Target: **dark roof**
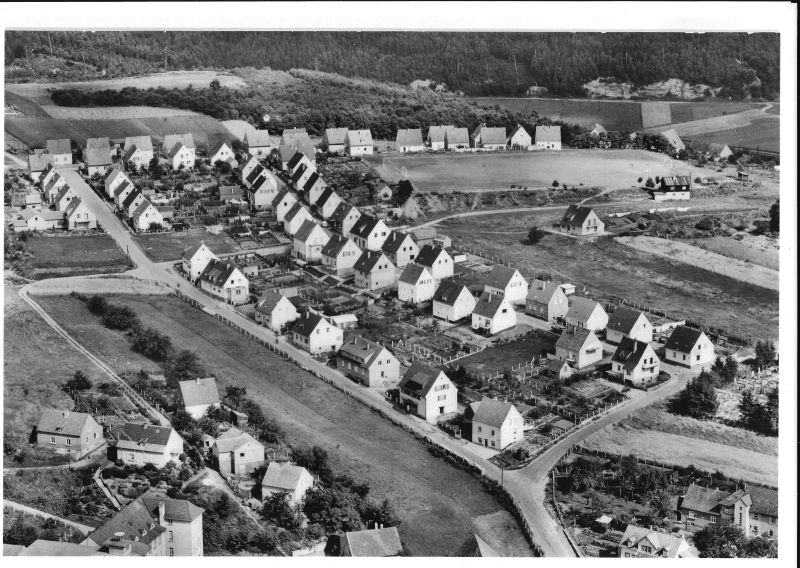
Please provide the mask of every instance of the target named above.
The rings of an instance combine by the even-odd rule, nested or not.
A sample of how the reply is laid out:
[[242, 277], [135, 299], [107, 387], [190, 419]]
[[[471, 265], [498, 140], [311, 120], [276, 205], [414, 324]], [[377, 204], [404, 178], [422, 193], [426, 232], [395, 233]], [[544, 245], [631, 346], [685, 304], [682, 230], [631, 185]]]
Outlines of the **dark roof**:
[[560, 223], [562, 226], [581, 227], [589, 215], [593, 212], [593, 208], [586, 207], [579, 205], [570, 205], [562, 218]]
[[361, 215], [350, 231], [352, 234], [366, 239], [378, 224], [380, 220], [375, 217], [367, 215]]
[[208, 264], [200, 276], [200, 280], [206, 281], [216, 286], [223, 286], [231, 276], [237, 269], [236, 265], [230, 262], [227, 262], [216, 259], [212, 259]]
[[426, 267], [419, 265], [411, 263], [406, 266], [401, 274], [399, 281], [404, 283], [411, 284], [416, 284], [423, 273], [429, 271]]
[[500, 265], [494, 265], [484, 281], [485, 285], [490, 286], [494, 288], [505, 289], [515, 275], [518, 271], [513, 268]]
[[525, 128], [521, 125], [518, 124], [512, 131], [509, 137], [510, 141], [518, 132], [522, 132], [529, 140], [531, 138], [529, 134]]
[[771, 488], [752, 485], [746, 488], [746, 492], [750, 493], [752, 501], [751, 508], [751, 513], [770, 515], [768, 516], [778, 517], [778, 491]]
[[501, 295], [495, 294], [484, 294], [477, 302], [473, 311], [473, 314], [489, 318], [494, 318], [503, 303], [504, 299]]
[[138, 188], [131, 192], [130, 192], [123, 202], [123, 207], [126, 211], [131, 205], [138, 197], [143, 195]]
[[396, 136], [396, 146], [424, 146], [424, 144], [421, 129], [417, 128], [417, 129], [399, 129]]
[[587, 298], [579, 296], [573, 296], [570, 298], [569, 307], [566, 316], [569, 319], [574, 319], [582, 322], [586, 322], [597, 308], [603, 309], [597, 301]]
[[272, 202], [272, 206], [275, 207], [286, 197], [291, 197], [296, 204], [297, 198], [288, 188], [284, 188], [277, 193]]
[[[89, 539], [101, 546], [116, 537], [116, 533], [122, 533], [121, 538], [125, 541], [136, 544], [141, 548], [141, 544], [148, 545], [153, 542], [158, 536], [164, 533], [167, 529], [159, 525], [140, 497], [130, 503], [104, 524], [89, 534]], [[144, 555], [150, 550], [149, 546], [143, 550], [139, 554]]]
[[333, 234], [326, 245], [322, 248], [321, 255], [329, 257], [336, 257], [343, 249], [351, 239], [339, 234]]
[[331, 187], [326, 187], [323, 191], [318, 199], [317, 198], [316, 205], [321, 208], [326, 202], [335, 192]]
[[303, 337], [309, 337], [321, 322], [326, 321], [325, 318], [318, 314], [309, 313], [298, 319], [292, 329], [292, 331]]
[[431, 268], [442, 253], [447, 254], [442, 248], [427, 244], [421, 248], [415, 260], [415, 263]]
[[673, 186], [691, 186], [691, 177], [687, 175], [688, 176], [667, 176], [661, 178], [661, 187], [663, 188]]
[[641, 311], [623, 306], [619, 306], [611, 315], [607, 325], [607, 329], [620, 332], [624, 334], [628, 334], [632, 331], [638, 320], [643, 314]]
[[453, 305], [464, 289], [465, 289], [469, 292], [468, 288], [464, 285], [451, 281], [445, 281], [440, 284], [433, 297], [433, 301], [443, 303], [447, 305]]
[[220, 140], [213, 144], [210, 148], [208, 153], [209, 157], [213, 157], [224, 145], [231, 151], [231, 147], [224, 140]]
[[407, 233], [403, 233], [399, 231], [392, 230], [382, 245], [382, 250], [387, 253], [395, 255], [400, 251], [400, 249], [407, 239], [411, 239], [413, 244], [413, 240]]
[[313, 162], [315, 159], [315, 149], [309, 140], [308, 142], [287, 144], [281, 144], [279, 147], [279, 151], [282, 161], [288, 162], [296, 153], [300, 152], [302, 153]]
[[624, 337], [612, 357], [612, 361], [622, 364], [625, 370], [631, 371], [637, 366], [648, 350], [649, 344], [645, 342], [635, 340], [628, 337]]
[[501, 428], [508, 415], [514, 408], [513, 403], [499, 401], [489, 398], [483, 398], [479, 403], [472, 419], [473, 422], [477, 422], [498, 428]]
[[330, 222], [336, 224], [341, 224], [345, 218], [355, 206], [347, 202], [342, 201], [337, 207], [329, 219]]
[[173, 429], [169, 427], [159, 426], [146, 423], [133, 423], [129, 422], [124, 424], [122, 428], [117, 431], [117, 436], [118, 442], [133, 442], [138, 445], [143, 446], [166, 446]]
[[[296, 185], [298, 181], [302, 178], [308, 168], [305, 165], [300, 163], [300, 160], [305, 157], [302, 153], [297, 153], [293, 159], [289, 163], [289, 168], [292, 169], [297, 167], [293, 174], [291, 179], [292, 183]], [[300, 159], [295, 159], [299, 156]]]
[[415, 361], [408, 369], [399, 383], [399, 388], [409, 390], [423, 396], [427, 394], [440, 374], [440, 371], [423, 364]]
[[245, 178], [247, 182], [251, 184], [254, 183], [257, 178], [262, 175], [265, 169], [259, 162]]
[[306, 220], [301, 226], [297, 232], [294, 236], [294, 239], [304, 242], [310, 237], [317, 227], [321, 228], [322, 227], [312, 220]]
[[375, 342], [366, 339], [355, 334], [346, 342], [342, 346], [339, 351], [339, 354], [349, 355], [357, 360], [362, 362], [363, 366], [368, 367], [372, 364], [375, 358], [384, 350], [383, 346]]
[[363, 273], [368, 273], [372, 271], [383, 257], [389, 265], [393, 266], [390, 260], [380, 251], [364, 250], [354, 265], [354, 270]]
[[556, 347], [566, 349], [572, 351], [579, 351], [590, 338], [591, 336], [597, 339], [592, 331], [584, 328], [577, 328], [572, 332], [564, 331], [556, 342]]
[[141, 496], [139, 498], [150, 513], [153, 518], [158, 518], [159, 503], [163, 502], [165, 506], [164, 518], [168, 521], [190, 522], [203, 514], [204, 510], [187, 500], [169, 498], [162, 492], [151, 489]]
[[683, 325], [676, 326], [665, 345], [665, 349], [673, 350], [683, 353], [687, 353], [691, 351], [694, 346], [700, 339], [703, 332]]
[[729, 497], [729, 493], [715, 489], [707, 488], [693, 484], [688, 488], [680, 507], [694, 511], [707, 512], [718, 512], [716, 509], [722, 501]]
[[[294, 203], [294, 204], [286, 214], [284, 221], [290, 221], [296, 217], [300, 212], [304, 210], [308, 213], [308, 210], [298, 201]], [[310, 217], [310, 212], [309, 215]]]
[[308, 192], [319, 182], [324, 184], [324, 180], [321, 177], [318, 172], [314, 171], [309, 177], [303, 187], [304, 191]]

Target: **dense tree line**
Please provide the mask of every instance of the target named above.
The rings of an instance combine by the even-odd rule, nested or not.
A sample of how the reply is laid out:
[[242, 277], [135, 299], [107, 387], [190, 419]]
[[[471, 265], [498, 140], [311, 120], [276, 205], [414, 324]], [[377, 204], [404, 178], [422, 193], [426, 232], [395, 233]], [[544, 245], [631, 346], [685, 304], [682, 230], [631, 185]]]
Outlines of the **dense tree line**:
[[[749, 95], [770, 98], [779, 94], [779, 34], [714, 33], [698, 34], [668, 33], [582, 33], [331, 32], [30, 32], [6, 31], [6, 63], [8, 78], [20, 78], [19, 69], [32, 68], [28, 58], [56, 56], [75, 64], [86, 64], [109, 76], [131, 75], [164, 70], [208, 68], [265, 67], [282, 70], [305, 68], [404, 84], [428, 79], [471, 95], [522, 96], [531, 85], [543, 86], [556, 95], [583, 96], [585, 83], [601, 76], [631, 82], [636, 87], [671, 78], [723, 88], [723, 96]], [[9, 76], [9, 66], [18, 72]]]

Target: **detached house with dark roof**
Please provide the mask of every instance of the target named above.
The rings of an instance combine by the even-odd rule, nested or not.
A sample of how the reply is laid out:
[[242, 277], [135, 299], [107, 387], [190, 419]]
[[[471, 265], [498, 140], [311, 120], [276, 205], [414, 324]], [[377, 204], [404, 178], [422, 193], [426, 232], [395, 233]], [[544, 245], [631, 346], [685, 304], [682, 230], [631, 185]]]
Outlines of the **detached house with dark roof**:
[[475, 307], [477, 300], [465, 285], [454, 283], [456, 282], [447, 281], [440, 284], [433, 297], [432, 310], [433, 316], [444, 320], [448, 322], [453, 322], [461, 320], [471, 315]]
[[301, 187], [304, 196], [308, 204], [314, 205], [320, 199], [327, 188], [327, 185], [324, 180], [319, 174], [318, 172], [314, 171], [308, 177]]
[[559, 318], [565, 317], [569, 307], [568, 302], [568, 298], [562, 287], [554, 282], [546, 282], [538, 279], [533, 281], [527, 295], [526, 302], [526, 313], [541, 319], [552, 322]]
[[343, 201], [341, 197], [330, 187], [325, 187], [320, 196], [316, 201], [314, 207], [315, 210], [319, 216], [326, 220], [330, 218]]
[[418, 304], [430, 300], [434, 295], [436, 288], [437, 282], [430, 273], [427, 268], [416, 264], [408, 264], [402, 272], [398, 281], [398, 299], [407, 303]]
[[351, 234], [351, 231], [361, 217], [361, 213], [355, 206], [343, 201], [336, 209], [328, 221], [333, 228], [339, 231], [342, 235], [347, 236]]
[[202, 241], [198, 245], [186, 249], [182, 256], [182, 265], [184, 273], [188, 276], [191, 281], [195, 283], [205, 269], [210, 261], [219, 259]]
[[415, 361], [408, 369], [399, 384], [399, 403], [423, 419], [432, 424], [436, 424], [441, 416], [457, 412], [457, 389], [455, 385], [443, 371], [434, 369]]
[[281, 164], [281, 168], [285, 171], [289, 171], [289, 163], [296, 154], [301, 152], [314, 168], [316, 164], [316, 151], [313, 145], [310, 141], [305, 142], [290, 144], [281, 144], [278, 148], [278, 158]]
[[562, 233], [580, 236], [590, 236], [599, 235], [604, 232], [604, 224], [599, 218], [593, 209], [580, 205], [570, 205], [559, 223], [559, 227]]
[[277, 179], [272, 172], [264, 168], [259, 165], [260, 171], [253, 181], [247, 189], [246, 193], [248, 201], [252, 210], [259, 211], [270, 209], [273, 201], [278, 194], [278, 184]]
[[387, 349], [381, 345], [358, 336], [354, 335], [339, 349], [336, 360], [339, 371], [360, 383], [370, 387], [390, 388], [396, 386], [400, 379], [400, 364], [397, 358]]
[[493, 335], [505, 330], [515, 327], [517, 322], [516, 312], [511, 304], [500, 295], [487, 293], [484, 293], [477, 302], [472, 312], [472, 330], [489, 335]]
[[510, 445], [523, 439], [524, 435], [523, 429], [524, 421], [522, 416], [512, 403], [499, 401], [489, 398], [485, 398], [469, 406], [472, 426], [471, 438], [473, 443], [501, 451]]
[[298, 201], [297, 196], [287, 188], [283, 188], [275, 197], [272, 202], [272, 208], [275, 213], [278, 222], [283, 223], [286, 215]]
[[88, 230], [95, 229], [97, 225], [96, 217], [82, 201], [79, 197], [74, 197], [64, 211], [65, 224], [66, 230]]
[[326, 318], [320, 314], [308, 313], [297, 320], [292, 329], [292, 340], [296, 345], [314, 355], [338, 351], [343, 342], [343, 330], [334, 325]]
[[513, 305], [525, 305], [528, 292], [528, 285], [527, 281], [518, 270], [508, 267], [500, 265], [494, 265], [484, 281], [484, 292], [490, 294], [502, 296], [508, 302]]
[[582, 328], [574, 328], [571, 330], [565, 330], [558, 339], [555, 346], [556, 349], [555, 358], [568, 363], [571, 366], [576, 369], [580, 369], [599, 362], [603, 357], [603, 352], [602, 343], [592, 331]]
[[684, 176], [666, 176], [661, 178], [659, 188], [652, 192], [655, 201], [678, 200], [687, 200], [691, 199], [692, 181], [690, 175]]
[[354, 275], [354, 267], [362, 252], [352, 239], [338, 234], [333, 234], [321, 251], [322, 264], [325, 269], [335, 275], [341, 277], [348, 277]]
[[417, 128], [418, 129], [401, 129], [397, 131], [395, 146], [397, 151], [402, 153], [411, 152], [421, 152], [425, 150], [425, 146], [422, 135], [421, 129]]
[[37, 446], [52, 449], [61, 454], [69, 453], [72, 459], [76, 459], [91, 452], [104, 445], [106, 441], [103, 435], [103, 428], [89, 414], [57, 409], [44, 409], [35, 430]]
[[606, 338], [608, 342], [617, 344], [621, 342], [623, 338], [628, 337], [642, 342], [649, 343], [653, 341], [653, 327], [645, 314], [637, 310], [623, 306], [619, 306], [612, 314], [609, 318], [606, 329]]
[[40, 182], [44, 172], [51, 164], [52, 160], [52, 156], [46, 153], [40, 154], [32, 154], [28, 156], [28, 173], [31, 179], [35, 183]]
[[287, 235], [293, 237], [307, 221], [313, 222], [315, 221], [313, 216], [307, 208], [298, 202], [293, 205], [286, 214], [283, 221], [284, 231]]
[[249, 303], [249, 281], [234, 263], [220, 260], [212, 259], [208, 263], [198, 279], [200, 288], [230, 304], [237, 305]]
[[409, 234], [398, 231], [392, 230], [382, 245], [382, 250], [397, 268], [405, 268], [409, 263], [414, 262], [419, 254], [420, 249]]
[[50, 155], [53, 166], [58, 166], [69, 165], [73, 163], [73, 159], [71, 145], [71, 141], [68, 139], [56, 139], [54, 140], [47, 140], [46, 144], [47, 152]]
[[731, 492], [708, 488], [692, 484], [678, 502], [679, 519], [687, 530], [694, 532], [709, 526], [734, 526], [741, 530], [745, 537], [750, 538], [756, 536], [777, 538], [778, 510], [778, 494], [776, 490], [757, 486], [747, 487]]
[[715, 348], [713, 343], [704, 332], [679, 324], [672, 332], [665, 345], [665, 362], [676, 364], [692, 368], [705, 368], [713, 364], [715, 357]]
[[159, 468], [163, 467], [169, 462], [179, 463], [179, 456], [183, 453], [183, 440], [175, 430], [169, 427], [153, 425], [146, 423], [126, 423], [116, 434], [116, 459], [127, 465], [141, 466], [151, 464]]
[[323, 248], [327, 243], [330, 238], [329, 233], [314, 221], [305, 221], [294, 236], [293, 245], [293, 253], [296, 258], [309, 262], [321, 261]]
[[227, 163], [234, 168], [238, 166], [234, 151], [231, 148], [225, 141], [220, 140], [210, 147], [208, 153], [209, 161], [213, 166], [219, 162]]
[[660, 367], [660, 360], [649, 343], [633, 339], [629, 337], [624, 337], [612, 357], [611, 373], [626, 381], [638, 386], [654, 381], [658, 376]]
[[300, 314], [292, 303], [284, 296], [274, 291], [265, 291], [255, 305], [254, 312], [254, 318], [256, 322], [269, 328], [276, 333], [280, 332], [293, 322], [300, 318]]
[[419, 265], [428, 269], [435, 280], [440, 281], [446, 278], [452, 277], [454, 273], [454, 262], [451, 256], [442, 248], [431, 245], [424, 245], [420, 250], [414, 262]]
[[372, 291], [382, 289], [393, 285], [396, 281], [397, 276], [395, 267], [385, 254], [380, 251], [364, 250], [354, 265], [355, 282], [355, 286], [361, 288]]
[[242, 140], [243, 146], [249, 155], [260, 158], [269, 156], [273, 148], [272, 140], [268, 130], [263, 130], [249, 129], [244, 135]]
[[350, 232], [356, 243], [360, 248], [375, 251], [380, 251], [390, 232], [384, 221], [378, 218], [366, 215], [362, 215], [354, 225]]
[[221, 402], [215, 378], [210, 377], [208, 378], [198, 378], [179, 382], [179, 387], [185, 411], [195, 419], [199, 419], [205, 416], [210, 409], [216, 409], [220, 408]]

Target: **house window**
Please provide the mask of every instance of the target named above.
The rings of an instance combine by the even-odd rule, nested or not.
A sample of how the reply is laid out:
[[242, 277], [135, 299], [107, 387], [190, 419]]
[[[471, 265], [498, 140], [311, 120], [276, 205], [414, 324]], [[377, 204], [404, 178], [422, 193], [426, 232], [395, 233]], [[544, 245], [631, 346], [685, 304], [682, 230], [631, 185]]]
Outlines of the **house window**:
[[65, 441], [65, 442], [67, 446], [71, 446], [71, 439], [67, 438]]
[[495, 442], [493, 441], [491, 441], [491, 447], [495, 447]]
[[51, 436], [50, 438], [50, 442], [51, 444], [55, 444], [56, 442], [56, 440], [54, 436]]
[[478, 426], [478, 432], [481, 432], [482, 431], [482, 427], [480, 426]]
[[169, 550], [169, 556], [174, 556], [174, 549], [170, 547]]
[[170, 530], [169, 533], [169, 537], [168, 539], [171, 543], [174, 539], [173, 531]]

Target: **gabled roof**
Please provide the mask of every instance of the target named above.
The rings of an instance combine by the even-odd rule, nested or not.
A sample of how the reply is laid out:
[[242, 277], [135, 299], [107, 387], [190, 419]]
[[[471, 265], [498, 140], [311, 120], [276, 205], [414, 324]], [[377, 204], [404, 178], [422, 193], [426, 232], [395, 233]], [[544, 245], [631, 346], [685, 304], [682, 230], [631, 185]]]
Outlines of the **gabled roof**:
[[663, 557], [673, 558], [678, 555], [681, 542], [684, 540], [683, 537], [664, 532], [654, 530], [629, 524], [626, 529], [620, 541], [620, 545], [629, 548], [636, 548], [639, 542], [645, 541], [652, 550], [651, 555]]
[[445, 142], [445, 135], [448, 128], [455, 128], [451, 125], [446, 126], [444, 125], [440, 125], [436, 126], [430, 126], [428, 130], [427, 137], [430, 143], [439, 142]]
[[194, 147], [190, 147], [178, 141], [167, 153], [167, 157], [170, 159], [174, 158], [180, 152], [184, 149], [190, 150], [194, 150]]
[[479, 403], [472, 419], [473, 422], [477, 422], [500, 429], [508, 416], [514, 409], [513, 403], [498, 401], [487, 397], [482, 399]]
[[69, 139], [56, 139], [54, 140], [47, 140], [46, 144], [47, 152], [52, 155], [63, 154], [71, 154], [71, 143]]
[[122, 207], [126, 210], [131, 206], [138, 197], [143, 197], [143, 195], [139, 189], [135, 189], [124, 199]]
[[121, 182], [114, 191], [114, 195], [115, 199], [119, 198], [129, 187], [133, 193], [136, 189], [134, 185], [126, 176], [126, 179]]
[[138, 497], [154, 519], [158, 518], [159, 503], [163, 502], [165, 506], [164, 518], [168, 521], [190, 522], [203, 514], [204, 510], [187, 500], [170, 498], [163, 492], [152, 489]]
[[209, 378], [199, 378], [192, 380], [180, 381], [179, 386], [185, 407], [206, 404], [216, 404], [220, 402], [220, 399], [215, 378], [211, 377]]
[[79, 197], [74, 197], [76, 198], [72, 199], [65, 209], [64, 212], [66, 218], [72, 217], [72, 215], [78, 208], [83, 203]]
[[665, 344], [665, 349], [677, 351], [683, 353], [689, 353], [699, 340], [704, 333], [700, 330], [695, 329], [682, 325], [677, 325]]
[[415, 361], [408, 369], [399, 383], [399, 388], [409, 390], [421, 396], [425, 396], [429, 392], [439, 375], [442, 371], [430, 367], [421, 363]]
[[342, 346], [339, 351], [339, 354], [348, 355], [362, 362], [364, 367], [370, 367], [375, 359], [383, 352], [384, 347], [377, 343], [356, 335], [354, 335], [346, 342]]
[[504, 298], [498, 294], [483, 294], [477, 302], [473, 311], [473, 314], [493, 319], [500, 309], [504, 302]]
[[310, 143], [310, 139], [307, 131], [303, 128], [294, 128], [290, 129], [283, 129], [282, 136], [280, 142], [281, 145], [287, 144], [286, 145]]
[[165, 136], [163, 142], [162, 146], [165, 152], [170, 152], [177, 144], [181, 143], [188, 148], [195, 148], [195, 144], [191, 133], [185, 133], [183, 134], [170, 134]]
[[371, 233], [381, 221], [380, 219], [369, 215], [361, 215], [350, 231], [354, 235], [365, 239], [369, 237]]
[[382, 250], [388, 254], [396, 255], [407, 240], [411, 240], [412, 244], [414, 242], [412, 238], [409, 234], [394, 230], [392, 230], [382, 245]]
[[768, 515], [774, 517], [778, 517], [778, 491], [771, 488], [754, 485], [749, 485], [745, 491], [750, 494], [752, 502], [750, 509], [752, 513]]
[[288, 162], [297, 152], [301, 152], [313, 162], [315, 159], [315, 150], [313, 145], [310, 141], [300, 144], [282, 144], [278, 147], [282, 162]]
[[509, 140], [513, 139], [514, 136], [519, 133], [523, 133], [526, 137], [530, 139], [530, 136], [526, 129], [521, 125], [518, 124], [512, 131], [509, 137]]
[[202, 241], [196, 245], [186, 248], [183, 252], [182, 258], [192, 259], [194, 256], [200, 249], [206, 247], [213, 256], [213, 252], [210, 251], [203, 241]]
[[385, 254], [381, 251], [364, 250], [354, 265], [354, 270], [363, 273], [370, 273], [383, 258], [390, 267], [394, 266]]
[[361, 531], [345, 533], [344, 538], [351, 557], [392, 557], [401, 555], [403, 550], [398, 531], [396, 527], [387, 527], [378, 529], [370, 529]]
[[136, 554], [143, 556], [150, 552], [149, 544], [153, 542], [158, 536], [164, 533], [167, 529], [159, 525], [140, 497], [127, 505], [122, 510], [93, 532], [89, 534], [88, 539], [101, 546], [116, 538], [116, 533], [122, 533], [121, 538], [123, 543], [132, 545]]
[[[302, 161], [305, 156], [302, 152], [296, 151], [295, 152], [287, 164], [289, 169], [293, 169], [299, 165]], [[306, 166], [301, 166], [304, 168]]]
[[624, 337], [612, 357], [612, 361], [622, 364], [625, 370], [630, 371], [636, 368], [648, 350], [649, 344], [645, 342], [635, 340], [628, 337]]
[[223, 148], [223, 146], [228, 148], [228, 150], [232, 150], [225, 140], [219, 140], [209, 148], [209, 152], [208, 153], [209, 157], [213, 157], [216, 154]]
[[248, 174], [245, 179], [246, 179], [247, 183], [252, 184], [265, 172], [265, 168], [258, 162]]
[[670, 186], [691, 186], [691, 177], [687, 175], [683, 176], [667, 176], [661, 178], [661, 187]]
[[440, 284], [433, 297], [433, 301], [442, 303], [450, 306], [454, 305], [457, 299], [462, 293], [462, 291], [466, 289], [469, 294], [469, 290], [465, 285], [450, 281], [445, 281]]
[[52, 159], [52, 155], [48, 154], [32, 154], [28, 156], [28, 166], [30, 171], [33, 172], [44, 171], [51, 163]]
[[82, 430], [85, 424], [91, 418], [90, 414], [63, 410], [51, 409], [44, 409], [37, 425], [37, 431], [41, 433], [57, 433], [67, 436], [80, 436]]
[[562, 348], [571, 351], [578, 351], [589, 341], [593, 338], [599, 342], [599, 341], [591, 330], [583, 328], [577, 328], [572, 331], [564, 331], [556, 342], [556, 348]]
[[268, 130], [250, 130], [244, 134], [243, 142], [250, 148], [263, 147], [269, 147], [273, 146], [271, 137]]
[[337, 207], [334, 212], [331, 216], [329, 220], [332, 223], [337, 224], [341, 224], [343, 221], [350, 213], [353, 210], [360, 213], [357, 208], [348, 202], [342, 201]]
[[285, 490], [294, 491], [298, 486], [302, 477], [310, 475], [305, 468], [285, 462], [281, 463], [273, 461], [269, 464], [261, 483], [262, 487], [276, 488]]
[[277, 194], [273, 199], [272, 204], [273, 207], [277, 207], [278, 204], [285, 198], [289, 198], [293, 203], [297, 203], [297, 198], [294, 193], [293, 193], [287, 188], [285, 188], [280, 191]]
[[329, 128], [325, 130], [324, 135], [329, 146], [330, 145], [344, 145], [349, 130], [345, 127], [341, 128]]
[[87, 167], [100, 166], [106, 166], [111, 164], [112, 162], [109, 151], [107, 150], [87, 149], [84, 157]]
[[131, 216], [133, 218], [137, 218], [144, 214], [147, 210], [151, 208], [155, 209], [151, 203], [145, 198], [134, 211]]
[[201, 274], [199, 279], [220, 287], [224, 285], [228, 280], [238, 269], [234, 263], [222, 261], [217, 259], [212, 259]]
[[448, 126], [446, 129], [446, 141], [448, 145], [457, 144], [469, 144], [469, 130], [465, 127], [454, 127]]
[[515, 275], [519, 272], [513, 268], [500, 265], [494, 265], [484, 281], [486, 286], [501, 289], [505, 289], [512, 280]]
[[[94, 548], [69, 542], [55, 541], [38, 539], [27, 547], [22, 547], [22, 551], [16, 556], [24, 557], [35, 556], [39, 557], [44, 556], [52, 557], [73, 556], [106, 556], [107, 554]], [[4, 551], [4, 556], [8, 555]]]
[[68, 193], [72, 192], [72, 194], [76, 194], [76, 193], [69, 185], [65, 185], [60, 188], [60, 189], [54, 201], [56, 202], [60, 202]]
[[297, 320], [292, 329], [293, 332], [303, 337], [309, 337], [320, 324], [327, 321], [324, 317], [318, 314], [308, 313]]
[[566, 316], [567, 319], [574, 319], [583, 322], [587, 321], [598, 307], [602, 310], [602, 306], [597, 301], [587, 298], [579, 296], [571, 296], [570, 303]]
[[399, 279], [399, 282], [415, 285], [426, 273], [430, 279], [432, 276], [426, 267], [411, 263], [405, 267]]
[[373, 144], [372, 136], [370, 130], [349, 130], [347, 134], [347, 144], [350, 146], [372, 146]]
[[627, 306], [620, 306], [611, 314], [607, 325], [607, 329], [625, 334], [630, 334], [640, 317], [646, 317], [641, 311], [626, 307]]
[[125, 162], [129, 160], [140, 150], [139, 146], [134, 144], [124, 149], [122, 158]]
[[301, 211], [305, 211], [311, 218], [310, 212], [299, 202], [295, 202], [291, 208], [286, 214], [284, 220], [287, 222], [293, 220]]
[[541, 125], [536, 127], [535, 136], [535, 142], [554, 142], [561, 143], [561, 126], [549, 126]]
[[322, 255], [328, 257], [336, 257], [344, 248], [348, 242], [352, 242], [354, 246], [356, 244], [351, 239], [342, 235], [333, 233], [327, 243], [323, 248], [321, 252]]
[[680, 149], [685, 148], [685, 145], [677, 133], [675, 129], [671, 128], [661, 133], [661, 136], [665, 138], [669, 144], [675, 148]]
[[449, 256], [449, 254], [442, 248], [427, 244], [422, 247], [414, 262], [416, 263], [429, 268], [433, 266], [442, 254]]
[[254, 309], [261, 312], [271, 314], [275, 308], [284, 298], [284, 296], [277, 292], [268, 290], [263, 292], [260, 298], [255, 305]]
[[302, 224], [300, 228], [294, 236], [294, 239], [299, 241], [304, 242], [308, 241], [313, 234], [317, 232], [322, 231], [322, 233], [327, 235], [323, 228], [313, 220], [307, 220]]
[[99, 137], [95, 138], [88, 138], [86, 142], [86, 150], [97, 150], [107, 152], [105, 153], [110, 154], [110, 139], [107, 137]]
[[417, 128], [415, 129], [404, 129], [398, 130], [396, 137], [396, 146], [424, 146], [424, 144], [421, 129]]
[[335, 194], [335, 191], [330, 187], [326, 187], [320, 195], [315, 204], [318, 208], [324, 206], [326, 202], [331, 196]]
[[729, 497], [729, 493], [715, 489], [706, 488], [698, 485], [693, 484], [688, 487], [687, 491], [682, 500], [681, 507], [689, 510], [709, 513], [711, 512], [718, 513], [717, 508], [723, 500]]
[[600, 124], [599, 123], [595, 123], [593, 130], [591, 132], [598, 135], [601, 134], [607, 134], [607, 130]]
[[470, 557], [497, 557], [501, 556], [482, 539], [477, 534], [473, 534], [465, 541], [453, 555], [455, 557], [463, 558]]
[[109, 173], [106, 178], [105, 183], [106, 185], [110, 185], [116, 178], [121, 176], [125, 178], [125, 179], [129, 179], [123, 170], [121, 166], [118, 165], [111, 169]]
[[303, 186], [303, 190], [308, 193], [316, 184], [321, 183], [324, 185], [326, 184], [318, 172], [314, 171], [308, 178]]
[[586, 207], [579, 205], [570, 205], [562, 218], [560, 223], [562, 226], [581, 227], [589, 215], [593, 212], [593, 208]]
[[506, 129], [505, 127], [487, 127], [484, 123], [478, 127], [477, 131], [480, 135], [480, 144], [500, 144], [505, 145], [508, 139]]
[[559, 285], [554, 282], [547, 282], [537, 279], [532, 282], [527, 296], [527, 300], [535, 303], [546, 304], [550, 302], [553, 296], [560, 293], [564, 295], [563, 289]]
[[173, 431], [173, 428], [145, 423], [131, 423], [129, 422], [124, 424], [122, 428], [117, 431], [117, 448], [124, 449], [140, 449], [144, 451], [163, 452]]
[[258, 440], [249, 434], [234, 427], [231, 428], [219, 435], [215, 440], [214, 444], [218, 453], [225, 453], [235, 451], [243, 447], [250, 445], [264, 446]]
[[126, 150], [131, 146], [136, 146], [144, 151], [153, 151], [152, 140], [148, 134], [143, 136], [136, 136], [126, 137], [124, 144], [123, 149]]

